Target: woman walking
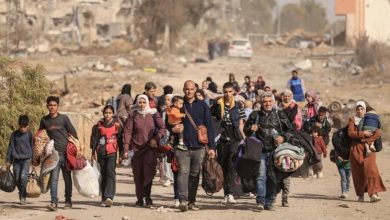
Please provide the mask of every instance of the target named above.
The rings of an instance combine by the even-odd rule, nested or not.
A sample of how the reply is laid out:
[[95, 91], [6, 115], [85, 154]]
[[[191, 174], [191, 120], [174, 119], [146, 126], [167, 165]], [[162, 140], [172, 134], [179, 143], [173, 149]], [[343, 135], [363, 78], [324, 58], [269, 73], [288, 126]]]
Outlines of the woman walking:
[[376, 162], [376, 153], [374, 152], [367, 154], [365, 151], [365, 143], [369, 144], [373, 143], [376, 139], [380, 137], [381, 133], [381, 129], [378, 129], [374, 132], [367, 131], [363, 131], [359, 130], [359, 124], [364, 116], [366, 109], [366, 103], [363, 101], [358, 101], [356, 104], [356, 115], [349, 119], [348, 130], [348, 135], [352, 140], [350, 158], [353, 181], [356, 194], [359, 202], [364, 202], [364, 193], [367, 192], [370, 198], [370, 202], [376, 202], [380, 200], [378, 193], [386, 190], [379, 172]]
[[91, 140], [92, 148], [92, 159], [97, 160], [100, 166], [102, 179], [101, 186], [102, 197], [101, 204], [102, 207], [110, 207], [113, 205], [113, 201], [116, 189], [116, 157], [118, 149], [118, 140], [120, 136], [121, 128], [120, 124], [114, 119], [114, 108], [110, 105], [106, 105], [103, 110], [104, 118], [98, 122], [93, 128]]
[[159, 140], [164, 136], [166, 131], [164, 123], [159, 114], [155, 108], [150, 108], [148, 97], [145, 95], [139, 95], [136, 100], [135, 110], [129, 114], [129, 116], [126, 122], [123, 134], [124, 150], [123, 158], [127, 159], [129, 150], [134, 150], [134, 155], [131, 162], [132, 164], [137, 199], [136, 206], [151, 206], [153, 203], [151, 196], [152, 181], [156, 173], [157, 158], [157, 154], [156, 150], [158, 147]]

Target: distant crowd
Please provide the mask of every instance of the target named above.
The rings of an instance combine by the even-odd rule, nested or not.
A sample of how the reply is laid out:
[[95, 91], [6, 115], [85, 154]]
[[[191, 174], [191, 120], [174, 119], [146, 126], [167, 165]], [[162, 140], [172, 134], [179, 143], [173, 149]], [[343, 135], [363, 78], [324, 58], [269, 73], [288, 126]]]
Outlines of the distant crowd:
[[[355, 192], [359, 202], [364, 202], [364, 194], [368, 193], [370, 203], [380, 201], [378, 193], [386, 190], [376, 164], [376, 153], [381, 150], [381, 121], [375, 110], [364, 101], [356, 101], [356, 115], [349, 119], [348, 125], [331, 135], [331, 122], [328, 117], [328, 110], [320, 100], [319, 93], [312, 89], [305, 89], [304, 82], [295, 69], [284, 90], [280, 92], [273, 88], [259, 75], [255, 81], [246, 75], [241, 86], [233, 74], [229, 74], [227, 82], [220, 88], [209, 76], [199, 84], [191, 80], [185, 81], [181, 92], [174, 92], [171, 86], [165, 85], [161, 96], [156, 95], [157, 86], [152, 82], [147, 82], [144, 87], [145, 91], [133, 97], [130, 84], [125, 84], [120, 94], [109, 99], [103, 109], [101, 119], [92, 128], [91, 142], [92, 158], [90, 163], [100, 167], [99, 171], [100, 180], [98, 185], [101, 196], [100, 207], [113, 207], [116, 188], [116, 168], [118, 163], [131, 164], [135, 184], [136, 206], [143, 207], [153, 206], [156, 192], [152, 191], [153, 180], [158, 170], [161, 184], [167, 187], [173, 186], [172, 192], [173, 206], [183, 211], [200, 209], [196, 201], [200, 177], [206, 160], [215, 159], [222, 172], [224, 198], [223, 203], [229, 205], [237, 202], [233, 194], [238, 183], [245, 195], [255, 197], [256, 209], [261, 210], [273, 210], [277, 193], [282, 193], [282, 207], [289, 207], [290, 177], [294, 176], [322, 178], [324, 176], [322, 160], [328, 157], [335, 163], [340, 175], [340, 200], [349, 197], [350, 178], [352, 174]], [[35, 173], [39, 165], [41, 171], [38, 182], [42, 192], [50, 190], [51, 200], [47, 207], [50, 211], [57, 211], [59, 201], [57, 193], [60, 170], [65, 183], [65, 209], [72, 208], [72, 172], [79, 172], [89, 166], [84, 157], [77, 140], [78, 136], [76, 130], [66, 115], [59, 113], [60, 99], [55, 96], [48, 96], [47, 101], [48, 114], [42, 117], [37, 135], [33, 135], [29, 128], [29, 118], [26, 114], [19, 117], [19, 129], [12, 133], [8, 148], [6, 169], [2, 173], [11, 172], [11, 166], [19, 194], [20, 204], [25, 205], [28, 194], [27, 186], [31, 180], [30, 169]], [[204, 185], [215, 180], [202, 174], [202, 187], [209, 190], [216, 187]], [[78, 192], [88, 187], [76, 175]], [[47, 147], [49, 139], [55, 142], [51, 149]], [[333, 149], [329, 154], [329, 144], [332, 140]]]

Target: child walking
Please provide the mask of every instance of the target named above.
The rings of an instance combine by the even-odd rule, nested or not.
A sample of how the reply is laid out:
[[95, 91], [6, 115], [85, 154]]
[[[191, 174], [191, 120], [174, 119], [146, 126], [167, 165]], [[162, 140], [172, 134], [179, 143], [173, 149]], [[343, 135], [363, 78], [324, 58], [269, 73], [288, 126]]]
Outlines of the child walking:
[[[314, 126], [312, 129], [312, 138], [313, 144], [317, 153], [321, 156], [322, 154], [323, 158], [326, 158], [327, 156], [327, 151], [325, 143], [321, 135], [320, 134], [321, 129], [317, 126]], [[314, 175], [312, 176], [316, 176], [318, 178], [322, 178], [323, 176], [323, 174], [322, 169], [323, 171], [322, 158], [321, 161], [316, 164], [315, 164], [312, 166]]]
[[91, 140], [92, 154], [92, 158], [98, 161], [101, 171], [102, 180], [100, 188], [102, 193], [101, 202], [101, 207], [110, 207], [113, 205], [113, 201], [116, 189], [116, 157], [118, 149], [118, 138], [121, 131], [121, 127], [119, 123], [114, 119], [114, 108], [110, 105], [106, 105], [103, 110], [104, 118], [97, 123], [93, 128], [92, 136]]
[[33, 138], [31, 131], [29, 131], [29, 119], [27, 115], [20, 115], [18, 121], [19, 129], [15, 131], [11, 134], [7, 154], [7, 168], [10, 169], [11, 163], [13, 166], [13, 172], [15, 177], [15, 181], [19, 192], [19, 199], [21, 205], [26, 205], [26, 189], [28, 178], [29, 169], [31, 161], [32, 156]]
[[[182, 119], [185, 117], [185, 113], [181, 113], [181, 109], [183, 108], [184, 104], [184, 98], [180, 96], [174, 96], [171, 101], [172, 105], [169, 107], [167, 107], [168, 124], [171, 126], [174, 126], [182, 123]], [[183, 139], [183, 133], [179, 133], [181, 134], [171, 134], [170, 141], [171, 146], [175, 145], [178, 141], [178, 145], [175, 147], [182, 150], [186, 150]]]

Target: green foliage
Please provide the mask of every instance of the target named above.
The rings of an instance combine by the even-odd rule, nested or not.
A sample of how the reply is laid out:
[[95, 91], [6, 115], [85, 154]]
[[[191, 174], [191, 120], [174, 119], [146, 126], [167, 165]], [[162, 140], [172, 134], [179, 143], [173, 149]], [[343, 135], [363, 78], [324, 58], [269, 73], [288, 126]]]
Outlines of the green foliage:
[[34, 131], [38, 128], [40, 119], [46, 112], [45, 102], [50, 90], [50, 84], [44, 76], [45, 70], [43, 66], [39, 65], [35, 67], [25, 66], [20, 67], [17, 63], [8, 58], [0, 57], [0, 113], [0, 162], [4, 162], [8, 146], [9, 138], [12, 132], [18, 128], [17, 122], [19, 115], [24, 114], [28, 115], [30, 119], [30, 130]]
[[294, 30], [302, 27], [305, 31], [312, 32], [322, 32], [328, 23], [326, 16], [326, 10], [320, 4], [313, 0], [303, 0], [298, 4], [287, 4], [282, 8], [281, 13], [281, 28], [282, 32], [286, 32]]
[[272, 10], [276, 5], [276, 0], [248, 0], [246, 1], [241, 1], [241, 9], [238, 15], [237, 24], [239, 29], [241, 33], [245, 35], [249, 32], [256, 33], [272, 33], [273, 29], [272, 14]]

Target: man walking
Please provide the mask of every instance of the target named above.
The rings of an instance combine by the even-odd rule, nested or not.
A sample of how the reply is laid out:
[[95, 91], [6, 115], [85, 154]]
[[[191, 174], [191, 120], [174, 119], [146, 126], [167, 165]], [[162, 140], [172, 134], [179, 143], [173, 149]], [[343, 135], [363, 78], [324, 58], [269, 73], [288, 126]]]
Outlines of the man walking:
[[215, 150], [214, 133], [211, 116], [209, 108], [205, 102], [197, 100], [195, 98], [196, 87], [194, 81], [189, 80], [184, 83], [183, 89], [185, 96], [184, 108], [186, 116], [183, 121], [183, 124], [176, 125], [172, 128], [172, 132], [179, 133], [183, 132], [184, 143], [185, 147], [182, 149], [176, 149], [175, 152], [179, 169], [178, 174], [178, 188], [180, 204], [179, 208], [182, 212], [189, 210], [198, 210], [199, 208], [195, 205], [197, 190], [199, 183], [199, 177], [201, 169], [201, 165], [205, 154], [205, 145], [198, 142], [197, 136], [197, 131], [191, 123], [189, 118], [190, 116], [196, 125], [196, 126], [203, 125], [207, 127], [207, 133], [210, 149], [208, 153], [211, 158], [215, 156], [214, 148]]
[[270, 156], [271, 152], [279, 146], [285, 139], [284, 134], [289, 131], [293, 131], [293, 128], [284, 112], [273, 107], [275, 103], [275, 100], [272, 93], [267, 92], [262, 95], [262, 106], [260, 111], [253, 111], [245, 125], [244, 130], [248, 137], [252, 132], [256, 132], [256, 137], [262, 141], [264, 145], [261, 156], [259, 174], [256, 180], [257, 190], [256, 202], [259, 210], [273, 210], [272, 202], [273, 202], [275, 195], [274, 196], [275, 189], [270, 189], [267, 187], [277, 187], [274, 185], [267, 185], [267, 179], [268, 175], [267, 168], [268, 161], [271, 159]]
[[40, 122], [39, 130], [45, 129], [47, 132], [50, 139], [54, 140], [54, 149], [58, 152], [59, 158], [58, 166], [51, 171], [50, 183], [51, 204], [46, 207], [51, 211], [57, 211], [58, 202], [57, 191], [58, 187], [59, 175], [60, 170], [62, 170], [62, 173], [65, 184], [65, 204], [64, 209], [68, 209], [72, 208], [72, 203], [71, 199], [72, 195], [72, 184], [71, 173], [66, 167], [66, 152], [68, 141], [68, 134], [70, 134], [77, 139], [77, 134], [75, 129], [67, 116], [59, 113], [58, 111], [60, 102], [59, 97], [53, 96], [49, 96], [47, 99], [47, 106], [49, 114], [43, 117]]
[[236, 202], [233, 196], [233, 190], [235, 182], [235, 176], [236, 178], [234, 163], [234, 157], [237, 151], [240, 142], [245, 136], [243, 131], [244, 125], [244, 120], [246, 117], [244, 109], [239, 103], [235, 101], [234, 94], [234, 84], [228, 82], [223, 85], [223, 91], [224, 97], [218, 100], [211, 108], [212, 115], [221, 123], [221, 138], [219, 139], [219, 143], [217, 147], [218, 153], [218, 159], [223, 169], [224, 179], [224, 196], [225, 194], [224, 203], [226, 204], [230, 203], [234, 204]]

